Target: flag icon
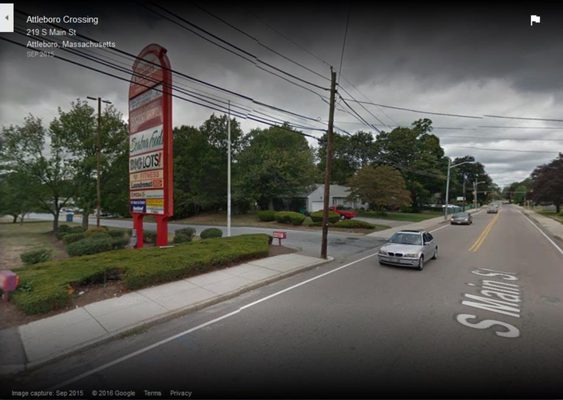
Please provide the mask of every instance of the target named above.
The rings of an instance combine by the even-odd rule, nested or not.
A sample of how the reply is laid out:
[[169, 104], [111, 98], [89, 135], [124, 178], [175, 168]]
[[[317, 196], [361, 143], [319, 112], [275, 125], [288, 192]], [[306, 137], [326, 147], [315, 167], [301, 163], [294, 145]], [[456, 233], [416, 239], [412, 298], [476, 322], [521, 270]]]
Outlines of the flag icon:
[[534, 22], [535, 23], [539, 24], [541, 19], [541, 17], [537, 15], [531, 15], [530, 18], [530, 26], [533, 26]]

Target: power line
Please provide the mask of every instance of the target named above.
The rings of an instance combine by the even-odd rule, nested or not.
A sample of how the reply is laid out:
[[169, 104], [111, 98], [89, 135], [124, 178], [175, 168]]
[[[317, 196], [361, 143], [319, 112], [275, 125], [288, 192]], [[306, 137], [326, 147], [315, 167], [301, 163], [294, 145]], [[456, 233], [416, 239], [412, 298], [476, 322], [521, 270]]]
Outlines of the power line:
[[485, 125], [483, 126], [478, 126], [478, 128], [497, 129], [545, 129], [560, 130], [563, 128], [561, 127], [541, 127], [539, 126], [535, 127], [515, 126], [495, 126]]
[[341, 53], [340, 62], [337, 85], [339, 85], [340, 79], [340, 74], [342, 73], [342, 69], [343, 61], [345, 50], [347, 36], [351, 11], [352, 3], [349, 3], [348, 11], [347, 16], [344, 35]]
[[349, 109], [353, 112], [355, 116], [367, 126], [372, 128], [376, 130], [378, 133], [382, 133], [381, 132], [378, 128], [373, 125], [369, 124], [361, 115], [348, 104], [346, 100], [339, 95], [339, 97]]
[[453, 147], [458, 148], [474, 149], [486, 151], [508, 152], [534, 153], [542, 153], [549, 154], [558, 153], [558, 151], [551, 151], [533, 150], [511, 149], [502, 149], [484, 148], [472, 146], [462, 146], [452, 145]]
[[467, 138], [482, 139], [486, 139], [486, 141], [511, 140], [516, 141], [544, 141], [563, 142], [563, 139], [533, 139], [529, 138], [503, 137], [496, 137], [490, 136], [488, 137], [482, 136], [460, 135], [448, 135], [439, 138], [441, 139], [458, 138]]
[[[391, 128], [387, 125], [374, 114], [370, 111], [362, 104], [359, 105], [374, 118], [384, 126], [389, 129]], [[351, 97], [353, 98], [353, 97], [344, 87], [340, 87], [343, 91]], [[369, 125], [374, 129], [379, 132], [375, 125], [371, 124]]]
[[259, 45], [288, 61], [316, 75], [325, 80], [330, 81], [329, 78], [316, 71], [281, 53], [269, 46], [260, 41], [258, 38], [250, 34], [229, 22], [197, 4], [193, 3], [197, 8], [204, 12], [240, 33], [256, 42]]
[[[256, 100], [251, 97], [222, 87], [205, 81], [170, 68], [170, 72], [176, 75], [197, 83], [223, 92], [246, 100], [254, 104], [277, 110], [298, 117], [317, 122], [317, 118], [310, 117], [262, 102]], [[107, 49], [131, 58], [137, 60], [138, 58], [136, 55], [120, 49], [111, 47]], [[77, 33], [76, 36], [86, 40], [87, 41], [91, 41], [96, 43], [100, 43], [99, 41], [90, 37]], [[69, 29], [56, 24], [50, 23], [49, 25], [67, 31]], [[162, 67], [160, 65], [149, 60], [144, 60], [145, 63], [159, 67]], [[27, 18], [30, 14], [24, 12], [16, 9], [16, 13], [23, 15]]]
[[559, 122], [563, 122], [563, 120], [561, 119], [550, 119], [542, 118], [522, 117], [505, 116], [493, 115], [485, 115], [485, 117], [492, 118], [506, 119], [517, 120], [523, 120], [540, 121]]
[[[303, 83], [308, 84], [318, 89], [329, 91], [329, 89], [299, 77], [282, 69], [264, 61], [255, 55], [218, 36], [186, 19], [158, 4], [154, 3], [149, 3], [153, 6], [158, 8], [188, 25], [204, 33], [218, 41], [233, 48], [251, 58], [255, 60], [252, 64], [260, 63], [281, 73], [286, 75]], [[150, 11], [157, 14], [166, 19], [173, 22], [170, 18], [156, 12], [148, 7], [144, 6]], [[193, 30], [188, 29], [180, 24], [187, 30], [193, 33]], [[216, 43], [207, 39], [206, 40], [216, 45]], [[249, 61], [246, 57], [240, 57], [248, 61]], [[237, 53], [233, 53], [239, 55]]]
[[[78, 62], [55, 54], [51, 57], [56, 58], [75, 65], [84, 68], [130, 83], [130, 78], [125, 78]], [[288, 130], [314, 139], [319, 140], [319, 138], [305, 133], [287, 129], [282, 126], [277, 125], [255, 116], [250, 115], [246, 116], [242, 114], [232, 111], [231, 114], [243, 119], [247, 119], [262, 123], [270, 126]], [[195, 101], [172, 93], [171, 96], [172, 96], [181, 100], [220, 112], [225, 113], [225, 108], [219, 108]], [[37, 47], [22, 44], [4, 37], [0, 37], [0, 39], [24, 48], [31, 48], [35, 49]], [[138, 83], [140, 85], [159, 92], [163, 93], [164, 91], [153, 86], [146, 85]], [[321, 129], [310, 127], [303, 127], [312, 131], [325, 131]]]
[[376, 103], [368, 101], [360, 101], [353, 99], [347, 99], [345, 100], [353, 101], [359, 103], [377, 106], [380, 107], [405, 111], [417, 113], [436, 115], [454, 117], [464, 118], [477, 119], [483, 119], [483, 117], [479, 116], [448, 113], [437, 112], [425, 111], [408, 108], [393, 106]]
[[[351, 82], [343, 75], [342, 74], [342, 79], [362, 96], [369, 101], [372, 101], [362, 92]], [[383, 115], [391, 121], [394, 125], [398, 126], [400, 124], [391, 117], [380, 107], [380, 110]], [[344, 92], [348, 93], [347, 91]]]

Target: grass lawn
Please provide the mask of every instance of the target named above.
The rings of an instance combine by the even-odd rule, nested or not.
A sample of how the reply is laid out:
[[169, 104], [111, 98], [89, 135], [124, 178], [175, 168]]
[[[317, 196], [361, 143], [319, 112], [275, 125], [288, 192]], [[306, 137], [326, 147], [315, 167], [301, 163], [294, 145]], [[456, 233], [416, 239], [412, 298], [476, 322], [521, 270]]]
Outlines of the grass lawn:
[[423, 211], [419, 213], [388, 212], [383, 215], [379, 213], [370, 211], [363, 211], [365, 212], [360, 212], [360, 216], [364, 217], [368, 217], [380, 219], [386, 219], [399, 221], [420, 222], [429, 219], [445, 215], [440, 211]]
[[[274, 221], [269, 222], [259, 221], [255, 213], [247, 213], [249, 214], [236, 215], [232, 215], [231, 224], [235, 227], [254, 227], [263, 228], [300, 230], [313, 231], [318, 231], [322, 230], [320, 226], [313, 226], [309, 227], [278, 223]], [[203, 214], [183, 219], [172, 221], [174, 223], [193, 225], [206, 225], [227, 226], [227, 217], [226, 213], [210, 213], [208, 214]], [[389, 226], [383, 225], [375, 225], [375, 229], [368, 230], [364, 229], [347, 229], [331, 227], [329, 229], [333, 231], [368, 233], [390, 228]]]
[[563, 211], [558, 214], [554, 211], [541, 210], [537, 210], [538, 213], [542, 215], [546, 216], [555, 220], [561, 223], [563, 223]]
[[25, 222], [22, 224], [18, 223], [14, 224], [5, 220], [0, 220], [0, 269], [13, 269], [21, 267], [23, 264], [20, 259], [20, 255], [26, 251], [42, 249], [43, 248], [52, 250], [52, 255], [54, 259], [62, 259], [68, 257], [63, 243], [56, 240], [52, 232], [52, 222], [32, 221]]

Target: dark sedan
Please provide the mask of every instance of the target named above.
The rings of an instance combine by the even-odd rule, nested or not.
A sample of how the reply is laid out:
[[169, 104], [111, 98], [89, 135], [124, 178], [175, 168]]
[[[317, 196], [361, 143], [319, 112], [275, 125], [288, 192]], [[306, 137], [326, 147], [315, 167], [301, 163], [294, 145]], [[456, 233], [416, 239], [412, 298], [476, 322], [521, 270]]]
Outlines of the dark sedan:
[[465, 224], [467, 225], [472, 224], [472, 217], [470, 213], [465, 212], [461, 212], [453, 215], [450, 220], [451, 224]]

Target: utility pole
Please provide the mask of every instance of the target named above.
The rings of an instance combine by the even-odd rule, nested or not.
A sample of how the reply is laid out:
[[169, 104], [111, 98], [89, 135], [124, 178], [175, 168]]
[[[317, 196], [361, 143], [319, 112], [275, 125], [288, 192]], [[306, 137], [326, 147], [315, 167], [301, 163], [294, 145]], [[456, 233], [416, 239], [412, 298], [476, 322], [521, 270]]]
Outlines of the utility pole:
[[230, 237], [231, 235], [231, 122], [230, 105], [230, 101], [228, 101], [228, 125], [227, 123], [228, 131], [228, 193], [227, 202], [228, 200], [227, 209], [227, 236]]
[[328, 129], [327, 133], [328, 137], [327, 144], [327, 148], [324, 183], [323, 208], [322, 238], [321, 253], [321, 257], [325, 259], [328, 257], [327, 254], [328, 224], [330, 189], [330, 182], [333, 146], [333, 128], [335, 104], [336, 80], [336, 72], [331, 68], [331, 85], [330, 96]]
[[466, 174], [463, 174], [463, 211], [465, 211], [466, 207], [466, 178], [467, 178]]
[[96, 225], [98, 229], [100, 226], [100, 220], [101, 198], [100, 179], [101, 147], [101, 105], [102, 101], [106, 104], [111, 104], [111, 102], [107, 100], [102, 100], [101, 96], [96, 98], [88, 96], [87, 98], [93, 100], [97, 100], [98, 104], [97, 128], [96, 145], [96, 173], [97, 177], [96, 188], [97, 195], [96, 204]]
[[[452, 165], [451, 162], [450, 158], [448, 156], [447, 182], [445, 200], [445, 202], [444, 219], [447, 220], [449, 201], [449, 190], [450, 176], [450, 172], [451, 168], [453, 168], [463, 164], [472, 163], [476, 162], [474, 161], [465, 161], [455, 164]], [[465, 185], [465, 180], [464, 183]]]

